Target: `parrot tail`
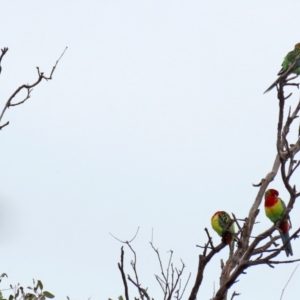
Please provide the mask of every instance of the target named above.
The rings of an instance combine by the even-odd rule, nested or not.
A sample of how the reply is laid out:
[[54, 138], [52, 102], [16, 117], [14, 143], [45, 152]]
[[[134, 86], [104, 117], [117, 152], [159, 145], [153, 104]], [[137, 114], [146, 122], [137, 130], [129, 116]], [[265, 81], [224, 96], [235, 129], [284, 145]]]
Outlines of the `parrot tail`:
[[227, 234], [222, 238], [222, 242], [228, 245], [229, 247], [229, 257], [231, 257], [233, 255], [234, 251], [234, 236], [230, 234]]
[[289, 232], [284, 233], [280, 232], [280, 234], [283, 244], [285, 244], [285, 251], [288, 258], [289, 255], [293, 256], [293, 253], [291, 243], [289, 239], [290, 238], [289, 233]]
[[268, 92], [274, 88], [276, 86], [280, 79], [280, 77], [264, 92], [264, 94]]

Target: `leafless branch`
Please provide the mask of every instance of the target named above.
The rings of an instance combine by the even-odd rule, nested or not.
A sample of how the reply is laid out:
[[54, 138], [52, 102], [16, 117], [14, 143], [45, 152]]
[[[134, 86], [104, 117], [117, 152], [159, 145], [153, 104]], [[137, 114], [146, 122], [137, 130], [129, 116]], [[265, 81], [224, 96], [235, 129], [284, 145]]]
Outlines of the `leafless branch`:
[[179, 296], [178, 300], [181, 300], [185, 291], [191, 276], [191, 273], [189, 273], [189, 275], [185, 285], [180, 296]]
[[234, 293], [232, 295], [231, 300], [236, 296], [239, 296], [240, 294], [241, 293], [236, 293], [234, 290]]
[[1, 62], [4, 56], [8, 50], [7, 46], [6, 48], [5, 46], [2, 50], [1, 48], [0, 62], [0, 74], [2, 70]]
[[[6, 111], [9, 107], [16, 106], [22, 104], [31, 97], [30, 96], [30, 95], [34, 87], [36, 86], [44, 79], [47, 81], [52, 79], [52, 76], [57, 66], [57, 65], [67, 49], [67, 46], [53, 67], [49, 76], [45, 76], [43, 72], [40, 72], [39, 68], [37, 67], [38, 74], [38, 78], [37, 79], [34, 83], [30, 84], [24, 84], [20, 86], [20, 87], [16, 89], [6, 102], [2, 111], [0, 115], [0, 122], [2, 122], [3, 117]], [[26, 96], [22, 100], [12, 104], [12, 100], [23, 90], [27, 91], [26, 92]], [[8, 48], [5, 48], [1, 50], [2, 52], [0, 56], [0, 64], [4, 55], [8, 50]], [[0, 130], [1, 129], [9, 124], [9, 122], [4, 123], [6, 124], [0, 126]]]
[[[133, 269], [135, 277], [135, 282], [128, 274], [128, 280], [132, 282], [138, 289], [141, 299], [144, 299], [144, 295], [148, 300], [148, 294], [145, 289], [142, 288], [140, 283], [139, 281], [136, 264], [137, 264], [137, 260], [136, 253], [132, 247], [130, 243], [135, 239], [139, 231], [139, 226], [134, 236], [131, 240], [127, 241], [123, 241], [119, 239], [112, 234], [110, 233], [111, 236], [120, 242], [127, 245], [133, 254], [134, 255], [134, 259], [131, 261], [131, 265]], [[124, 280], [123, 281], [124, 283]], [[126, 290], [126, 287], [125, 288]]]
[[295, 268], [288, 280], [282, 291], [280, 299], [281, 300], [283, 297], [284, 292], [286, 288], [293, 276], [295, 272], [299, 266], [299, 263]]
[[137, 283], [133, 280], [132, 280], [130, 276], [128, 274], [128, 280], [134, 284], [137, 288], [140, 294], [142, 299], [144, 299], [144, 295], [145, 296], [147, 300], [150, 300], [150, 297], [147, 292], [146, 289], [144, 289]]
[[7, 122], [0, 126], [0, 130], [4, 127], [8, 125], [9, 123], [9, 121], [7, 121]]
[[[130, 242], [127, 242], [128, 247], [130, 248], [134, 256], [134, 260], [131, 261], [131, 265], [133, 269], [136, 281], [136, 285], [140, 287], [140, 286], [137, 270], [136, 266], [137, 262], [136, 253], [130, 244]], [[138, 289], [142, 300], [143, 298], [144, 300], [144, 296], [142, 292], [142, 288], [140, 288]], [[129, 274], [128, 277], [129, 279]]]
[[160, 270], [162, 278], [161, 279], [158, 275], [154, 275], [159, 284], [164, 294], [164, 300], [171, 300], [171, 299], [174, 293], [176, 299], [181, 299], [185, 290], [185, 289], [190, 277], [190, 274], [189, 276], [185, 286], [184, 289], [180, 295], [181, 285], [181, 277], [185, 266], [182, 260], [181, 261], [182, 265], [181, 269], [174, 268], [172, 261], [173, 253], [171, 249], [167, 267], [165, 272], [163, 266], [159, 251], [157, 248], [156, 249], [151, 241], [150, 244], [152, 248], [155, 252], [157, 256], [159, 262], [160, 268]]
[[125, 299], [128, 300], [129, 300], [128, 289], [128, 287], [125, 274], [124, 269], [123, 260], [124, 262], [124, 254], [123, 245], [121, 248], [121, 256], [120, 263], [118, 263], [118, 267], [121, 273], [122, 278], [124, 287], [125, 289]]
[[141, 227], [138, 227], [136, 232], [132, 239], [128, 241], [123, 241], [114, 236], [112, 233], [109, 233], [111, 236], [120, 242], [126, 244], [131, 243], [136, 237], [139, 231], [139, 228]]
[[[204, 275], [205, 268], [208, 263], [216, 253], [220, 252], [220, 251], [227, 246], [222, 241], [222, 243], [215, 247], [212, 242], [212, 239], [206, 227], [205, 230], [208, 236], [208, 242], [206, 242], [204, 247], [200, 247], [204, 248], [203, 253], [199, 255], [199, 260], [197, 273], [194, 285], [188, 299], [190, 300], [194, 300], [197, 298], [197, 294], [202, 283]], [[209, 250], [209, 244], [211, 247], [211, 251], [207, 254], [208, 248]]]

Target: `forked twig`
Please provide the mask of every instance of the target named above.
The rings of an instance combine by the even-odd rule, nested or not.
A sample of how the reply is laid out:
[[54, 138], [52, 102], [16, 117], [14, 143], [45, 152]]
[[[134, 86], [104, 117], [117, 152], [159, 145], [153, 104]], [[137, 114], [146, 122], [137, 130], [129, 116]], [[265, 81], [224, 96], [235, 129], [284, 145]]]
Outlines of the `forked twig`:
[[[50, 76], [46, 77], [42, 71], [41, 73], [38, 67], [37, 66], [38, 76], [37, 80], [34, 83], [30, 84], [24, 84], [22, 85], [18, 88], [13, 93], [6, 102], [2, 111], [0, 115], [0, 124], [2, 120], [5, 113], [8, 108], [22, 104], [27, 100], [30, 98], [32, 90], [36, 86], [44, 79], [47, 81], [52, 79], [52, 76], [57, 66], [57, 65], [64, 54], [68, 47], [67, 46], [59, 58], [56, 62], [51, 71]], [[26, 96], [21, 100], [15, 103], [12, 103], [12, 101], [22, 90], [26, 90]], [[2, 53], [0, 56], [0, 63], [5, 53], [7, 52], [8, 48], [4, 48], [3, 50], [2, 48]], [[0, 130], [9, 124], [9, 122], [4, 123], [6, 124], [0, 125]], [[1, 67], [0, 70], [1, 72]]]

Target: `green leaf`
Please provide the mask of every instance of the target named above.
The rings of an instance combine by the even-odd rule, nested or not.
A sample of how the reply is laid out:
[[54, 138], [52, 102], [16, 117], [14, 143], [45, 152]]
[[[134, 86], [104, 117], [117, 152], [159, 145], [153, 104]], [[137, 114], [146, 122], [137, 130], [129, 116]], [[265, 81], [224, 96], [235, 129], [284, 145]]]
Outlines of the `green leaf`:
[[44, 291], [43, 294], [46, 298], [54, 298], [55, 296], [49, 292], [48, 291]]
[[9, 300], [13, 300], [14, 296], [13, 298], [13, 295], [10, 295], [8, 299]]
[[37, 282], [37, 287], [39, 287], [42, 291], [43, 289], [43, 285], [41, 281], [39, 279]]
[[30, 294], [30, 297], [27, 299], [30, 300], [36, 299], [36, 295], [32, 294]]
[[37, 297], [33, 294], [29, 293], [27, 293], [24, 298], [24, 299], [28, 300], [32, 300], [36, 298]]
[[123, 300], [123, 297], [121, 296], [118, 297], [119, 300]]

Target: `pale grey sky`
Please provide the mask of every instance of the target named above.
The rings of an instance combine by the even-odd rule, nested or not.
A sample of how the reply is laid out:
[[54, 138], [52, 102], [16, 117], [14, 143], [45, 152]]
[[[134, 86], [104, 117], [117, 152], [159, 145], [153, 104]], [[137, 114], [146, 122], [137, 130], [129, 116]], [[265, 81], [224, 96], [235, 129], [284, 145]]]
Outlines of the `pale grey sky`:
[[[180, 258], [186, 263], [186, 274], [192, 273], [186, 296], [195, 280], [199, 250], [195, 245], [206, 242], [204, 227], [210, 228], [210, 217], [217, 209], [233, 212], [240, 218], [245, 217], [257, 192], [251, 183], [256, 183], [269, 172], [274, 159], [277, 115], [278, 106], [274, 90], [263, 96], [264, 91], [275, 79], [284, 55], [300, 42], [299, 3], [292, 1], [237, 2], [233, 1], [48, 1], [7, 2], [2, 5], [0, 47], [10, 47], [3, 60], [0, 81], [0, 97], [2, 105], [18, 86], [36, 79], [36, 65], [48, 74], [65, 47], [69, 47], [55, 72], [53, 81], [39, 85], [28, 102], [7, 112], [3, 121], [9, 120], [11, 124], [0, 132], [1, 145], [0, 238], [1, 270], [10, 276], [1, 286], [19, 282], [26, 286], [30, 284], [32, 278], [41, 279], [46, 288], [63, 300], [67, 294], [72, 299], [116, 299], [124, 291], [117, 265], [121, 245], [110, 236], [109, 232], [124, 240], [131, 238], [139, 225], [140, 231], [133, 245], [138, 254], [138, 267], [141, 281], [155, 299], [160, 299], [161, 291], [152, 274], [160, 272], [157, 260], [149, 244], [153, 227], [155, 244], [166, 263], [171, 248], [174, 252], [174, 263], [180, 265]], [[265, 267], [251, 268], [232, 289], [242, 293], [239, 299], [279, 299], [281, 291], [295, 266], [287, 265], [272, 269]], [[198, 299], [210, 299], [215, 285], [219, 283], [220, 259], [229, 255], [226, 248], [208, 265]], [[298, 270], [286, 290], [284, 299], [295, 300], [300, 274]], [[259, 215], [256, 233], [271, 225], [262, 211]], [[279, 176], [271, 185], [279, 190], [283, 199], [287, 197]], [[294, 228], [300, 225], [297, 205], [292, 214]], [[126, 248], [126, 272], [130, 271], [131, 256]], [[300, 256], [298, 239], [293, 244], [295, 259]], [[216, 244], [221, 239], [210, 229]], [[297, 101], [298, 91], [290, 103]]]

